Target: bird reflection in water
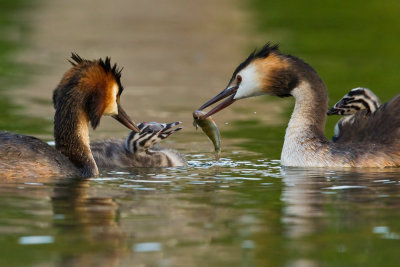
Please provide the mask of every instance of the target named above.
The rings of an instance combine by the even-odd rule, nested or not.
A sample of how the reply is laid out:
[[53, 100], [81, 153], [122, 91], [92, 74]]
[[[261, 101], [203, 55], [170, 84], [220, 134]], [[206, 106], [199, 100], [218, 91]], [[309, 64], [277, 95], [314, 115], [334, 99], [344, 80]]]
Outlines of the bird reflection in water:
[[[382, 215], [391, 210], [397, 210], [400, 205], [398, 197], [400, 188], [388, 182], [398, 182], [398, 172], [395, 168], [381, 169], [372, 168], [368, 169], [352, 169], [300, 168], [282, 167], [281, 172], [284, 184], [282, 191], [281, 199], [283, 206], [281, 217], [281, 222], [284, 228], [284, 234], [288, 241], [288, 248], [294, 252], [289, 254], [302, 255], [289, 261], [292, 266], [319, 266], [320, 262], [311, 259], [310, 253], [329, 236], [325, 233], [331, 233], [335, 238], [329, 237], [328, 242], [332, 249], [341, 252], [346, 251], [347, 242], [351, 243], [351, 239], [358, 234], [360, 239], [368, 237], [371, 241], [376, 237], [372, 230], [382, 223]], [[352, 235], [344, 234], [340, 229], [345, 229], [348, 234], [352, 228]], [[390, 222], [397, 224], [397, 219]]]
[[[60, 266], [66, 266], [74, 265], [81, 266], [117, 266], [121, 257], [128, 254], [129, 250], [129, 236], [123, 232], [119, 224], [119, 208], [117, 203], [110, 197], [94, 197], [90, 196], [90, 188], [88, 180], [77, 179], [60, 182], [55, 187], [53, 193], [52, 200], [54, 224], [55, 228], [59, 230], [56, 236], [56, 242], [63, 244], [75, 244], [73, 248], [69, 247], [64, 248], [65, 252], [60, 260]], [[92, 256], [96, 252], [97, 256]]]

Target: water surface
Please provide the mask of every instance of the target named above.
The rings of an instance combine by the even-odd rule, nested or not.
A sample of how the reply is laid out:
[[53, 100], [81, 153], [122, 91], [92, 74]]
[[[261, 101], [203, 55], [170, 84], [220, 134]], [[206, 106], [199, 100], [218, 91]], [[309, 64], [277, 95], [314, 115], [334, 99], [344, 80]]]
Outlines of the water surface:
[[1, 184], [0, 265], [79, 265], [128, 266], [143, 264], [151, 266], [226, 266], [230, 265], [259, 266], [315, 266], [323, 265], [334, 266], [352, 265], [375, 266], [379, 265], [394, 266], [399, 262], [398, 248], [400, 240], [399, 216], [400, 194], [399, 171], [395, 169], [379, 170], [340, 170], [281, 168], [278, 160], [266, 160], [263, 156], [232, 147], [219, 163], [214, 162], [210, 153], [188, 155], [190, 166], [186, 168], [154, 169], [132, 169], [103, 172], [100, 177], [87, 180], [63, 180], [47, 182], [31, 181]]

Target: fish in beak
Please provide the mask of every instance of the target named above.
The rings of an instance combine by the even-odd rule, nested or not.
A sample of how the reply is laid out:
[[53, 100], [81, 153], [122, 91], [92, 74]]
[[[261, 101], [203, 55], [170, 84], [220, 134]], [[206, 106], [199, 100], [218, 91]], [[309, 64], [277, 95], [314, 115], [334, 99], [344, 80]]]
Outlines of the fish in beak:
[[118, 114], [112, 116], [113, 118], [117, 120], [128, 128], [138, 133], [140, 130], [136, 124], [134, 123], [123, 109], [119, 103], [117, 103], [118, 109]]
[[199, 108], [198, 110], [202, 110], [215, 103], [225, 98], [227, 98], [227, 99], [215, 107], [207, 113], [199, 118], [200, 119], [204, 119], [210, 116], [227, 107], [237, 100], [234, 99], [236, 93], [238, 89], [237, 85], [225, 89], [220, 93], [216, 96], [208, 101]]

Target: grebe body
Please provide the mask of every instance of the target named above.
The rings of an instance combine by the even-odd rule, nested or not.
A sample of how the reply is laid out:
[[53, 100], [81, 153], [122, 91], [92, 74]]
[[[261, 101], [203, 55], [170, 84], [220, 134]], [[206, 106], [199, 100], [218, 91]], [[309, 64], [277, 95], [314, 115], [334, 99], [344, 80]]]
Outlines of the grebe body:
[[171, 128], [181, 123], [177, 122], [166, 124], [153, 122], [139, 123], [138, 126], [141, 132], [132, 131], [125, 140], [106, 140], [92, 143], [91, 148], [94, 158], [98, 166], [102, 168], [113, 168], [117, 167], [121, 168], [134, 167], [171, 167], [186, 166], [187, 162], [184, 158], [178, 151], [157, 146], [158, 143], [168, 137], [173, 133], [182, 129], [181, 127], [173, 129]]
[[53, 102], [56, 110], [54, 118], [54, 125], [55, 149], [34, 137], [7, 132], [0, 133], [0, 179], [32, 177], [92, 177], [98, 175], [98, 169], [90, 150], [89, 141], [89, 123], [94, 130], [98, 125], [102, 115], [110, 115], [132, 130], [139, 131], [137, 127], [126, 114], [120, 105], [120, 98], [123, 88], [120, 81], [121, 72], [114, 63], [112, 67], [109, 58], [90, 61], [81, 58], [77, 54], [73, 54], [71, 60], [73, 67], [65, 73], [59, 84], [53, 93]]
[[227, 99], [207, 113], [204, 117], [209, 116], [228, 106], [239, 99], [266, 94], [282, 97], [293, 96], [295, 100], [295, 106], [286, 131], [284, 143], [281, 155], [281, 164], [285, 166], [313, 167], [400, 167], [400, 95], [396, 96], [390, 101], [376, 110], [373, 116], [366, 116], [356, 113], [355, 118], [360, 135], [354, 138], [354, 142], [344, 144], [329, 142], [325, 136], [324, 131], [327, 113], [328, 103], [327, 91], [325, 85], [315, 70], [309, 65], [297, 57], [286, 55], [280, 52], [277, 45], [272, 45], [268, 43], [260, 51], [255, 51], [243, 62], [236, 68], [226, 88], [219, 94], [204, 104], [200, 109], [203, 109], [227, 97]]
[[0, 179], [8, 178], [41, 177], [68, 177], [79, 176], [80, 174], [78, 170], [67, 157], [44, 142], [34, 137], [4, 131], [0, 133]]

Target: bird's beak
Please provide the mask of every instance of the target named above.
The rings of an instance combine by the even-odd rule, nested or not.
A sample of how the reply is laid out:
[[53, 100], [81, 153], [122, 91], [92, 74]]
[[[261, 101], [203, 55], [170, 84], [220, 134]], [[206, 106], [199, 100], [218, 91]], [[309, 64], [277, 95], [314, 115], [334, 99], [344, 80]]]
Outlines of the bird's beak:
[[128, 128], [136, 132], [140, 132], [140, 131], [138, 127], [130, 118], [123, 109], [119, 103], [117, 104], [118, 108], [118, 113], [117, 115], [113, 115], [112, 117], [117, 120]]
[[327, 113], [327, 115], [338, 115], [339, 110], [334, 107], [333, 107], [329, 109]]
[[204, 119], [214, 114], [230, 105], [237, 100], [234, 99], [235, 94], [238, 89], [238, 86], [233, 86], [223, 90], [223, 91], [213, 98], [208, 101], [199, 108], [199, 110], [202, 110], [207, 107], [225, 98], [227, 98], [226, 100], [215, 107], [207, 113], [200, 118], [200, 119]]

